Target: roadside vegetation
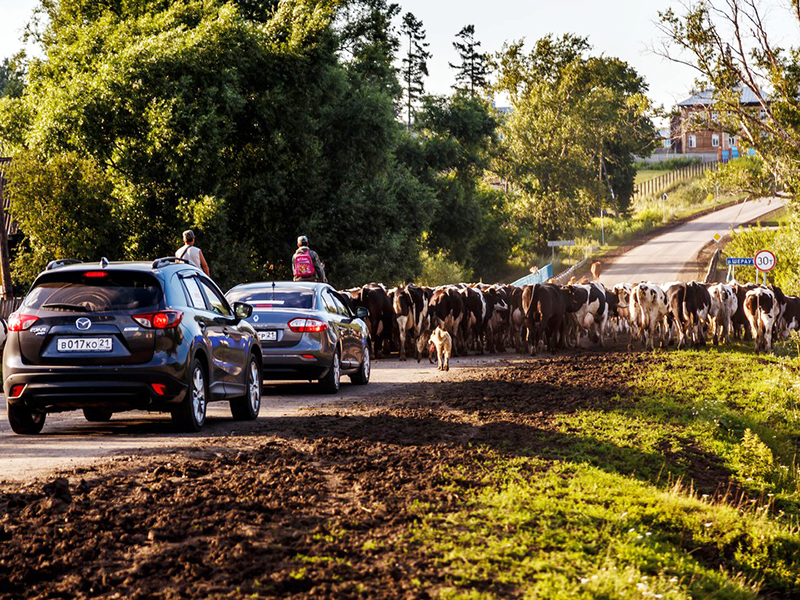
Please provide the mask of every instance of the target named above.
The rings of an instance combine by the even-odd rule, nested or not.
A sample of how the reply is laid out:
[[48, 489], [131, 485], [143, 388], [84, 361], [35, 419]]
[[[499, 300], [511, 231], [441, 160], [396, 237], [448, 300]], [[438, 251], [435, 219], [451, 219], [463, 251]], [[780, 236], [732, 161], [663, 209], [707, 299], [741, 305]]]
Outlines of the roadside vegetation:
[[459, 499], [459, 509], [444, 511], [437, 505], [418, 505], [419, 523], [409, 534], [447, 574], [440, 598], [508, 597], [725, 598], [788, 597], [800, 591], [800, 539], [796, 518], [800, 492], [800, 471], [796, 462], [796, 435], [800, 421], [796, 392], [800, 386], [800, 363], [795, 354], [756, 358], [743, 347], [662, 354], [639, 369], [634, 361], [625, 366], [636, 373], [625, 391], [608, 403], [588, 401], [576, 409], [570, 404], [562, 411], [546, 406], [548, 418], [530, 438], [510, 441], [508, 451], [486, 448], [479, 461], [448, 470], [445, 477], [448, 492]]

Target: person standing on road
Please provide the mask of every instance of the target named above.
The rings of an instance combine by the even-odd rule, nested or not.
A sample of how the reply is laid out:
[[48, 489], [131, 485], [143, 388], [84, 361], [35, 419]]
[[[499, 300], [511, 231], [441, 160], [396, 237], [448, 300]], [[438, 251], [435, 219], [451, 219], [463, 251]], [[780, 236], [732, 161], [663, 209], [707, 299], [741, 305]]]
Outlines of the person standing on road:
[[306, 236], [299, 236], [297, 240], [298, 248], [292, 258], [294, 281], [314, 281], [327, 283], [324, 266], [317, 253], [308, 247], [308, 240]]
[[184, 245], [176, 251], [175, 256], [182, 259], [186, 260], [198, 268], [202, 269], [206, 275], [210, 275], [209, 267], [204, 257], [202, 250], [195, 246], [195, 236], [192, 230], [185, 230], [183, 234]]

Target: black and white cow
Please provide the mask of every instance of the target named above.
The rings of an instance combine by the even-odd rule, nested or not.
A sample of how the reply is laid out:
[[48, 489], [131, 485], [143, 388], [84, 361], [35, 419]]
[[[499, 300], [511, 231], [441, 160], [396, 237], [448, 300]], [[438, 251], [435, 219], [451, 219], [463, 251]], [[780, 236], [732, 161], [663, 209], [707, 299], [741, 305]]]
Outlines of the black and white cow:
[[732, 320], [738, 308], [738, 300], [734, 289], [729, 285], [723, 283], [719, 283], [710, 286], [708, 289], [711, 301], [711, 306], [709, 312], [709, 331], [712, 337], [714, 344], [729, 342], [732, 331]]
[[575, 347], [579, 347], [581, 333], [585, 331], [591, 336], [594, 332], [601, 345], [605, 346], [604, 334], [609, 313], [606, 298], [605, 288], [598, 282], [566, 286], [567, 294], [569, 298], [567, 312], [573, 315], [573, 321], [575, 341]]
[[750, 326], [752, 336], [755, 341], [756, 352], [763, 350], [768, 351], [772, 350], [772, 340], [773, 328], [780, 316], [781, 308], [774, 292], [766, 287], [758, 287], [746, 292], [744, 303], [744, 313]]
[[[634, 329], [638, 334], [645, 348], [654, 349], [656, 341], [660, 336], [660, 332], [666, 328], [666, 318], [669, 311], [666, 293], [660, 286], [643, 282], [633, 287], [631, 301], [631, 318]], [[664, 340], [662, 332], [660, 339]]]

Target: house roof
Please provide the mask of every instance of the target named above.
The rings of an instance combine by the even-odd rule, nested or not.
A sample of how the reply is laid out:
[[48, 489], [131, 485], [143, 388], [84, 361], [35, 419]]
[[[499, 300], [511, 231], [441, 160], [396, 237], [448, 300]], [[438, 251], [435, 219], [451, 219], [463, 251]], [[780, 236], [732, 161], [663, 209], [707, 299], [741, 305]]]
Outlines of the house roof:
[[[678, 103], [678, 107], [685, 107], [701, 105], [707, 106], [713, 104], [713, 97], [716, 90], [703, 90], [694, 94], [688, 98]], [[742, 86], [740, 89], [740, 103], [743, 105], [761, 105], [758, 96], [750, 89]], [[759, 92], [765, 100], [769, 100], [769, 94], [764, 90], [759, 88]]]

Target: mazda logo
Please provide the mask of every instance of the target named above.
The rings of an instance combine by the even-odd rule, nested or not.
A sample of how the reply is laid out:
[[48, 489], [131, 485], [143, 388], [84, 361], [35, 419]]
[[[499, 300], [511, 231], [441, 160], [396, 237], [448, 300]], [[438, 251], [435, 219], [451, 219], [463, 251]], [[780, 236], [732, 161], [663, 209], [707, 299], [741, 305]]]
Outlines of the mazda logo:
[[83, 317], [76, 320], [76, 327], [81, 330], [86, 330], [90, 328], [92, 323], [90, 319]]

